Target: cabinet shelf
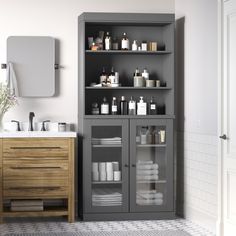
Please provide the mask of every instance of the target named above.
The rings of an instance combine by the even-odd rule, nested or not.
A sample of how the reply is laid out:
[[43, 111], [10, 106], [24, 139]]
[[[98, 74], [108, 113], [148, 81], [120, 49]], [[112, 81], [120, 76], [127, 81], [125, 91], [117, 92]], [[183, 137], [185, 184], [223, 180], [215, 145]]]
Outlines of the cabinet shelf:
[[160, 184], [164, 184], [168, 182], [165, 180], [138, 180], [137, 183], [140, 184], [149, 184], [153, 183]]
[[130, 55], [134, 54], [132, 55], [161, 55], [170, 54], [173, 52], [171, 51], [140, 51], [124, 50], [97, 50], [99, 51], [85, 50], [86, 54], [93, 55], [107, 54], [108, 55], [115, 54]]
[[85, 89], [88, 90], [170, 90], [173, 88], [169, 87], [134, 87], [130, 86], [112, 87], [96, 87], [86, 86]]
[[107, 184], [122, 184], [122, 182], [120, 181], [93, 181], [92, 184], [100, 185]]
[[92, 144], [92, 147], [95, 148], [111, 148], [122, 147], [122, 144]]
[[160, 148], [168, 146], [165, 144], [138, 144], [135, 146], [139, 147], [144, 148], [148, 147], [147, 148], [152, 147], [156, 148], [154, 147], [160, 147]]

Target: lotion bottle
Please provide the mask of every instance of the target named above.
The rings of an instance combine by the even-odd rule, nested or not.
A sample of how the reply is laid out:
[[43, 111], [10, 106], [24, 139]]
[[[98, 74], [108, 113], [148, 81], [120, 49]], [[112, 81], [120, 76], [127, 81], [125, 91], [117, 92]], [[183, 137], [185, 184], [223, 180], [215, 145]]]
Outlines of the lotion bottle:
[[142, 96], [140, 96], [140, 100], [137, 104], [137, 115], [147, 115], [147, 103], [145, 102], [144, 101]]

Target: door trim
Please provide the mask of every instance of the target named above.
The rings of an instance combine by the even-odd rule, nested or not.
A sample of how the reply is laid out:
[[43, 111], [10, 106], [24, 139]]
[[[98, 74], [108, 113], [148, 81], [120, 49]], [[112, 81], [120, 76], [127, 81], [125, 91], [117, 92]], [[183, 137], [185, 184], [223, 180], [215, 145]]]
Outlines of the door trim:
[[[224, 112], [222, 111], [224, 110], [223, 103], [223, 78], [224, 80], [223, 73], [223, 62], [222, 58], [223, 54], [223, 44], [224, 30], [223, 25], [224, 21], [223, 6], [225, 0], [218, 0], [218, 21], [217, 25], [218, 31], [218, 63], [217, 61], [218, 66], [217, 77], [218, 89], [217, 94], [218, 92], [218, 116], [217, 135], [218, 137], [223, 134], [223, 120], [224, 122], [223, 116]], [[217, 144], [218, 142], [218, 188], [217, 192], [218, 198], [217, 220], [216, 225], [216, 235], [219, 236], [223, 236], [223, 164], [222, 141], [219, 137]]]

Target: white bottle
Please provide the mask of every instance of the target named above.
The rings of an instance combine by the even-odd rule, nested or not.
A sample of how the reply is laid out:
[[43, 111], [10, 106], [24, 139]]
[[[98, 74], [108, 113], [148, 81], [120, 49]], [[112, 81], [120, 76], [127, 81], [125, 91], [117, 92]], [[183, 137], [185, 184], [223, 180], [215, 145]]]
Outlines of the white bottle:
[[107, 32], [105, 40], [105, 50], [111, 50], [111, 38], [109, 34], [109, 32]]
[[132, 46], [132, 51], [137, 51], [138, 49], [137, 40], [134, 40]]
[[142, 77], [146, 80], [150, 79], [149, 78], [149, 74], [146, 68], [144, 68], [144, 70], [142, 74]]
[[140, 100], [137, 104], [137, 115], [147, 115], [147, 103], [143, 101], [143, 97], [141, 95]]

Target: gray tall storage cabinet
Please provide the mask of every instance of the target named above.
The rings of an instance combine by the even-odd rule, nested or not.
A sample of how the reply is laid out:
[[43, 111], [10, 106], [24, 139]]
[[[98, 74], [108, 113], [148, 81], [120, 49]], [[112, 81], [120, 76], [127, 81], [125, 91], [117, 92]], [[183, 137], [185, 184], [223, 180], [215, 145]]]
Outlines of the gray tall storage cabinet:
[[[79, 16], [78, 34], [79, 48], [79, 127], [83, 137], [83, 145], [82, 172], [81, 176], [82, 180], [82, 206], [80, 213], [84, 220], [157, 219], [173, 218], [175, 214], [174, 207], [173, 127], [174, 109], [174, 14], [104, 13], [84, 13]], [[103, 97], [106, 97], [110, 104], [113, 96], [119, 99], [122, 95], [128, 99], [132, 96], [137, 102], [142, 95], [148, 103], [153, 96], [159, 108], [165, 105], [165, 109], [161, 109], [156, 115], [92, 115], [92, 103], [97, 102], [101, 104]], [[88, 49], [88, 37], [96, 37], [99, 31], [109, 32], [120, 41], [122, 34], [126, 31], [131, 44], [134, 40], [152, 42], [157, 42], [158, 47], [157, 51], [104, 50], [94, 51]], [[112, 66], [119, 72], [121, 87], [91, 87], [91, 83], [98, 83], [100, 74], [104, 66], [108, 71]], [[165, 86], [157, 87], [133, 87], [133, 73], [137, 67], [141, 69], [145, 68], [149, 70], [151, 79], [160, 81]], [[142, 137], [151, 137], [152, 142], [143, 142]]]

